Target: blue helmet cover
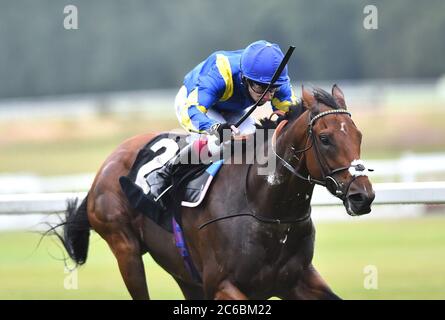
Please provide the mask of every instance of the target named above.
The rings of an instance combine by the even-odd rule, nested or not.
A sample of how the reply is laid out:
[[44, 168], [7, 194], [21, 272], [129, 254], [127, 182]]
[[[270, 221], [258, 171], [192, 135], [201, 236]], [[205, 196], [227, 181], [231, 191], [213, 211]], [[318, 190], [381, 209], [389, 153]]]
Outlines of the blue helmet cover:
[[[279, 46], [264, 40], [259, 40], [246, 47], [241, 57], [241, 70], [244, 76], [249, 79], [261, 83], [266, 84], [270, 83], [275, 72], [283, 59], [284, 55]], [[286, 66], [277, 80], [274, 84], [277, 85], [282, 85], [289, 82], [288, 71], [287, 64]]]

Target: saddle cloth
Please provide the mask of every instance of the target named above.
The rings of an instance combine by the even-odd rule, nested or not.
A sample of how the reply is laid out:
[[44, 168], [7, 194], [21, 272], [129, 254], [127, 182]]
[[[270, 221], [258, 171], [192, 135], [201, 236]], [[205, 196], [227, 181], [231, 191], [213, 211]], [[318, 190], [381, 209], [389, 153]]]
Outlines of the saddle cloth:
[[159, 168], [179, 152], [180, 148], [186, 146], [185, 135], [179, 135], [172, 137], [172, 134], [161, 134], [150, 141], [140, 150], [127, 176], [120, 177], [119, 181], [122, 189], [128, 200], [131, 207], [147, 216], [159, 225], [169, 232], [173, 232], [171, 221], [173, 216], [180, 225], [181, 223], [179, 206], [192, 207], [196, 207], [203, 201], [208, 190], [217, 173], [223, 164], [223, 160], [219, 160], [211, 164], [201, 164], [191, 165], [190, 170], [180, 177], [173, 176], [174, 186], [170, 191], [163, 195], [163, 201], [167, 206], [167, 210], [162, 210], [159, 206], [155, 205], [145, 197], [149, 190], [146, 178], [150, 173]]

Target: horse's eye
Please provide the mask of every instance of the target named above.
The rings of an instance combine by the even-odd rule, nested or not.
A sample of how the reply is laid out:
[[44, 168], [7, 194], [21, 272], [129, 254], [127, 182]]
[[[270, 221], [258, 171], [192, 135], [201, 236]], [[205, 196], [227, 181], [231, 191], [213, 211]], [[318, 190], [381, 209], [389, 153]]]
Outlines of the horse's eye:
[[321, 144], [328, 145], [330, 144], [329, 138], [328, 137], [324, 135], [320, 135], [320, 141], [323, 143]]

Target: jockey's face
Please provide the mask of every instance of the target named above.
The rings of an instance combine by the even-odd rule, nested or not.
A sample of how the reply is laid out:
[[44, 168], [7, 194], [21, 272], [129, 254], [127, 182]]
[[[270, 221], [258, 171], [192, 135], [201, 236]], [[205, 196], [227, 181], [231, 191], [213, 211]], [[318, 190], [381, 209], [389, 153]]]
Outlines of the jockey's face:
[[[258, 101], [264, 92], [267, 88], [267, 85], [266, 85], [251, 81], [252, 80], [247, 80], [249, 94], [254, 101]], [[269, 101], [271, 101], [275, 93], [279, 88], [280, 87], [274, 86], [276, 87], [271, 87], [264, 96], [259, 103], [260, 106], [264, 104]]]

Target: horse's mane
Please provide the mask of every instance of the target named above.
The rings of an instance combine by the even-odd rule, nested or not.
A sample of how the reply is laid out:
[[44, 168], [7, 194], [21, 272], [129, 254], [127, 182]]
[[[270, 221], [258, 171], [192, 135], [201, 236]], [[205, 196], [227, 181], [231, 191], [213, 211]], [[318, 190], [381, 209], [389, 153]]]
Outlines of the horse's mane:
[[268, 117], [265, 117], [259, 120], [259, 123], [256, 124], [257, 129], [275, 129], [281, 121], [285, 120], [292, 121], [293, 121], [300, 117], [306, 110], [301, 100], [296, 105], [292, 105], [289, 107], [289, 111], [284, 114], [284, 116], [279, 116], [277, 120], [272, 120]]
[[[296, 105], [290, 106], [289, 111], [285, 113], [285, 115], [275, 120], [272, 120], [266, 117], [259, 120], [259, 123], [256, 124], [257, 129], [275, 129], [282, 120], [287, 120], [291, 122], [299, 118], [306, 110], [302, 100], [299, 100]], [[337, 103], [333, 96], [324, 90], [320, 88], [313, 88], [313, 94], [317, 102], [325, 105], [333, 109], [339, 109], [340, 107]], [[319, 112], [317, 107], [312, 115], [313, 116]]]

